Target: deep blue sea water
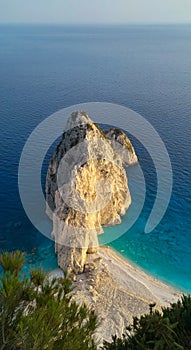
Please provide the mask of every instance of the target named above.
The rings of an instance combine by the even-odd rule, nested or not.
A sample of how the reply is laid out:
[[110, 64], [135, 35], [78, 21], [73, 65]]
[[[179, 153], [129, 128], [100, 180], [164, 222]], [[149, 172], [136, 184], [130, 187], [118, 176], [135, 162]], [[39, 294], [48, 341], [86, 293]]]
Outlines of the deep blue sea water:
[[[27, 252], [26, 272], [32, 266], [42, 265], [47, 271], [57, 267], [53, 242], [46, 238], [32, 226], [23, 209], [18, 192], [18, 164], [23, 147], [29, 135], [38, 124], [52, 113], [67, 106], [90, 101], [110, 102], [129, 107], [144, 116], [155, 128], [163, 140], [168, 150], [173, 168], [173, 193], [168, 209], [160, 224], [152, 233], [144, 234], [144, 226], [153, 204], [156, 191], [156, 178], [152, 163], [148, 153], [136, 139], [134, 143], [147, 184], [147, 195], [143, 211], [133, 227], [120, 238], [111, 243], [111, 246], [142, 268], [165, 281], [176, 286], [185, 291], [191, 292], [191, 156], [191, 25], [168, 26], [101, 26], [97, 27], [45, 26], [15, 26], [1, 25], [0, 30], [0, 156], [1, 163], [0, 174], [0, 206], [0, 245], [1, 249], [21, 249]], [[42, 171], [42, 183], [44, 183], [47, 166], [51, 151], [48, 152]], [[133, 189], [134, 181], [134, 171], [132, 167], [129, 171], [129, 186]], [[107, 231], [119, 230], [117, 226]], [[116, 123], [120, 127], [120, 119]], [[32, 250], [38, 248], [37, 253]]]

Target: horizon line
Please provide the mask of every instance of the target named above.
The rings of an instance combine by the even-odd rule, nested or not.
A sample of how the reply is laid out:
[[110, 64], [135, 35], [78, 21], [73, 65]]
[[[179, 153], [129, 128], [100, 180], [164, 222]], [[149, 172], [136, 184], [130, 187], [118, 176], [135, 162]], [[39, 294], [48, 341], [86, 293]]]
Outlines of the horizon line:
[[107, 23], [74, 23], [70, 22], [66, 23], [60, 22], [0, 22], [0, 25], [42, 25], [47, 26], [45, 25], [54, 26], [100, 26], [150, 26], [169, 25], [167, 26], [174, 25], [191, 25], [191, 22], [139, 22], [119, 23], [115, 22]]

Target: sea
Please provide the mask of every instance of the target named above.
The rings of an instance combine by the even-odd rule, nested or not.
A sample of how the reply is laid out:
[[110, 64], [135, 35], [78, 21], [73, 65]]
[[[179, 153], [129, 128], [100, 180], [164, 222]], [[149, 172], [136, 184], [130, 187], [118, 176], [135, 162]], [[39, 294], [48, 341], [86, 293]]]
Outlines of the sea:
[[[191, 25], [121, 25], [78, 26], [44, 25], [8, 25], [0, 25], [0, 196], [0, 251], [20, 249], [26, 253], [26, 261], [24, 267], [25, 274], [32, 268], [41, 266], [47, 272], [57, 268], [57, 261], [54, 251], [54, 242], [46, 237], [33, 226], [26, 214], [21, 202], [18, 187], [18, 167], [23, 148], [32, 131], [46, 118], [60, 109], [85, 102], [108, 102], [130, 108], [144, 117], [156, 130], [165, 144], [171, 161], [173, 173], [173, 185], [172, 194], [167, 211], [158, 225], [151, 233], [145, 233], [145, 226], [156, 196], [157, 180], [151, 157], [143, 145], [135, 138], [133, 144], [140, 161], [146, 184], [146, 197], [143, 208], [135, 223], [120, 236], [108, 244], [124, 257], [146, 272], [186, 293], [191, 293], [191, 141]], [[47, 152], [42, 169], [42, 187], [44, 190], [47, 167], [53, 150], [53, 146]], [[130, 190], [134, 191], [135, 173], [132, 167], [128, 174]], [[120, 230], [120, 225], [105, 229], [107, 235]], [[120, 116], [117, 116], [117, 126], [120, 127]], [[103, 244], [105, 239], [101, 238]]]

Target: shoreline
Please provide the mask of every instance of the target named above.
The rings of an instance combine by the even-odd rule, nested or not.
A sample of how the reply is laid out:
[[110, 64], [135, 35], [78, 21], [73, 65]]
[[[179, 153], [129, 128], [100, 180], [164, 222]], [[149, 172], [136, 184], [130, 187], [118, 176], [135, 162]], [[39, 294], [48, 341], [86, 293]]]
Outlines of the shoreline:
[[[98, 316], [98, 321], [99, 325], [94, 336], [100, 346], [104, 340], [111, 341], [111, 336], [116, 334], [117, 336], [121, 337], [127, 326], [131, 324], [134, 316], [139, 317], [144, 314], [149, 313], [149, 303], [157, 303], [154, 309], [160, 311], [162, 307], [167, 306], [179, 299], [183, 293], [172, 287], [164, 283], [160, 280], [140, 269], [109, 246], [104, 246], [99, 248], [98, 252], [93, 254], [87, 254], [87, 260], [84, 273], [77, 275], [73, 283], [72, 297], [79, 304], [84, 303], [89, 307], [94, 309]], [[62, 276], [63, 272], [59, 268], [50, 273], [49, 276]]]
[[135, 269], [138, 273], [142, 273], [152, 280], [156, 281], [163, 286], [165, 286], [170, 289], [175, 291], [177, 293], [182, 295], [183, 294], [189, 294], [189, 292], [174, 284], [169, 282], [161, 277], [159, 276], [158, 276], [137, 264], [129, 258], [125, 256], [119, 251], [108, 245], [106, 246], [102, 246], [98, 248], [100, 249], [105, 248], [111, 250], [113, 256], [114, 256], [120, 260], [121, 258], [121, 262], [126, 262], [128, 266]]

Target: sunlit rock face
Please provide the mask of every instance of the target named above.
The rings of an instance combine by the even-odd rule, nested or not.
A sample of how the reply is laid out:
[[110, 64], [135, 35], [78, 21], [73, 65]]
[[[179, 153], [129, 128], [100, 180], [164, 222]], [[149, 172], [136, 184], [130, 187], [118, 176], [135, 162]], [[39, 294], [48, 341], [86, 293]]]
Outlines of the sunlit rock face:
[[128, 186], [126, 172], [123, 165], [130, 165], [137, 162], [137, 157], [129, 139], [123, 132], [118, 129], [114, 129], [104, 132], [83, 112], [74, 112], [69, 118], [61, 140], [50, 162], [48, 169], [46, 183], [46, 196], [47, 206], [46, 210], [48, 215], [53, 221], [53, 237], [55, 241], [55, 248], [58, 258], [58, 264], [61, 268], [69, 272], [79, 273], [83, 272], [85, 261], [86, 263], [86, 254], [95, 252], [98, 247], [98, 234], [103, 232], [102, 226], [116, 225], [121, 223], [121, 216], [125, 214], [131, 203], [131, 198]]

